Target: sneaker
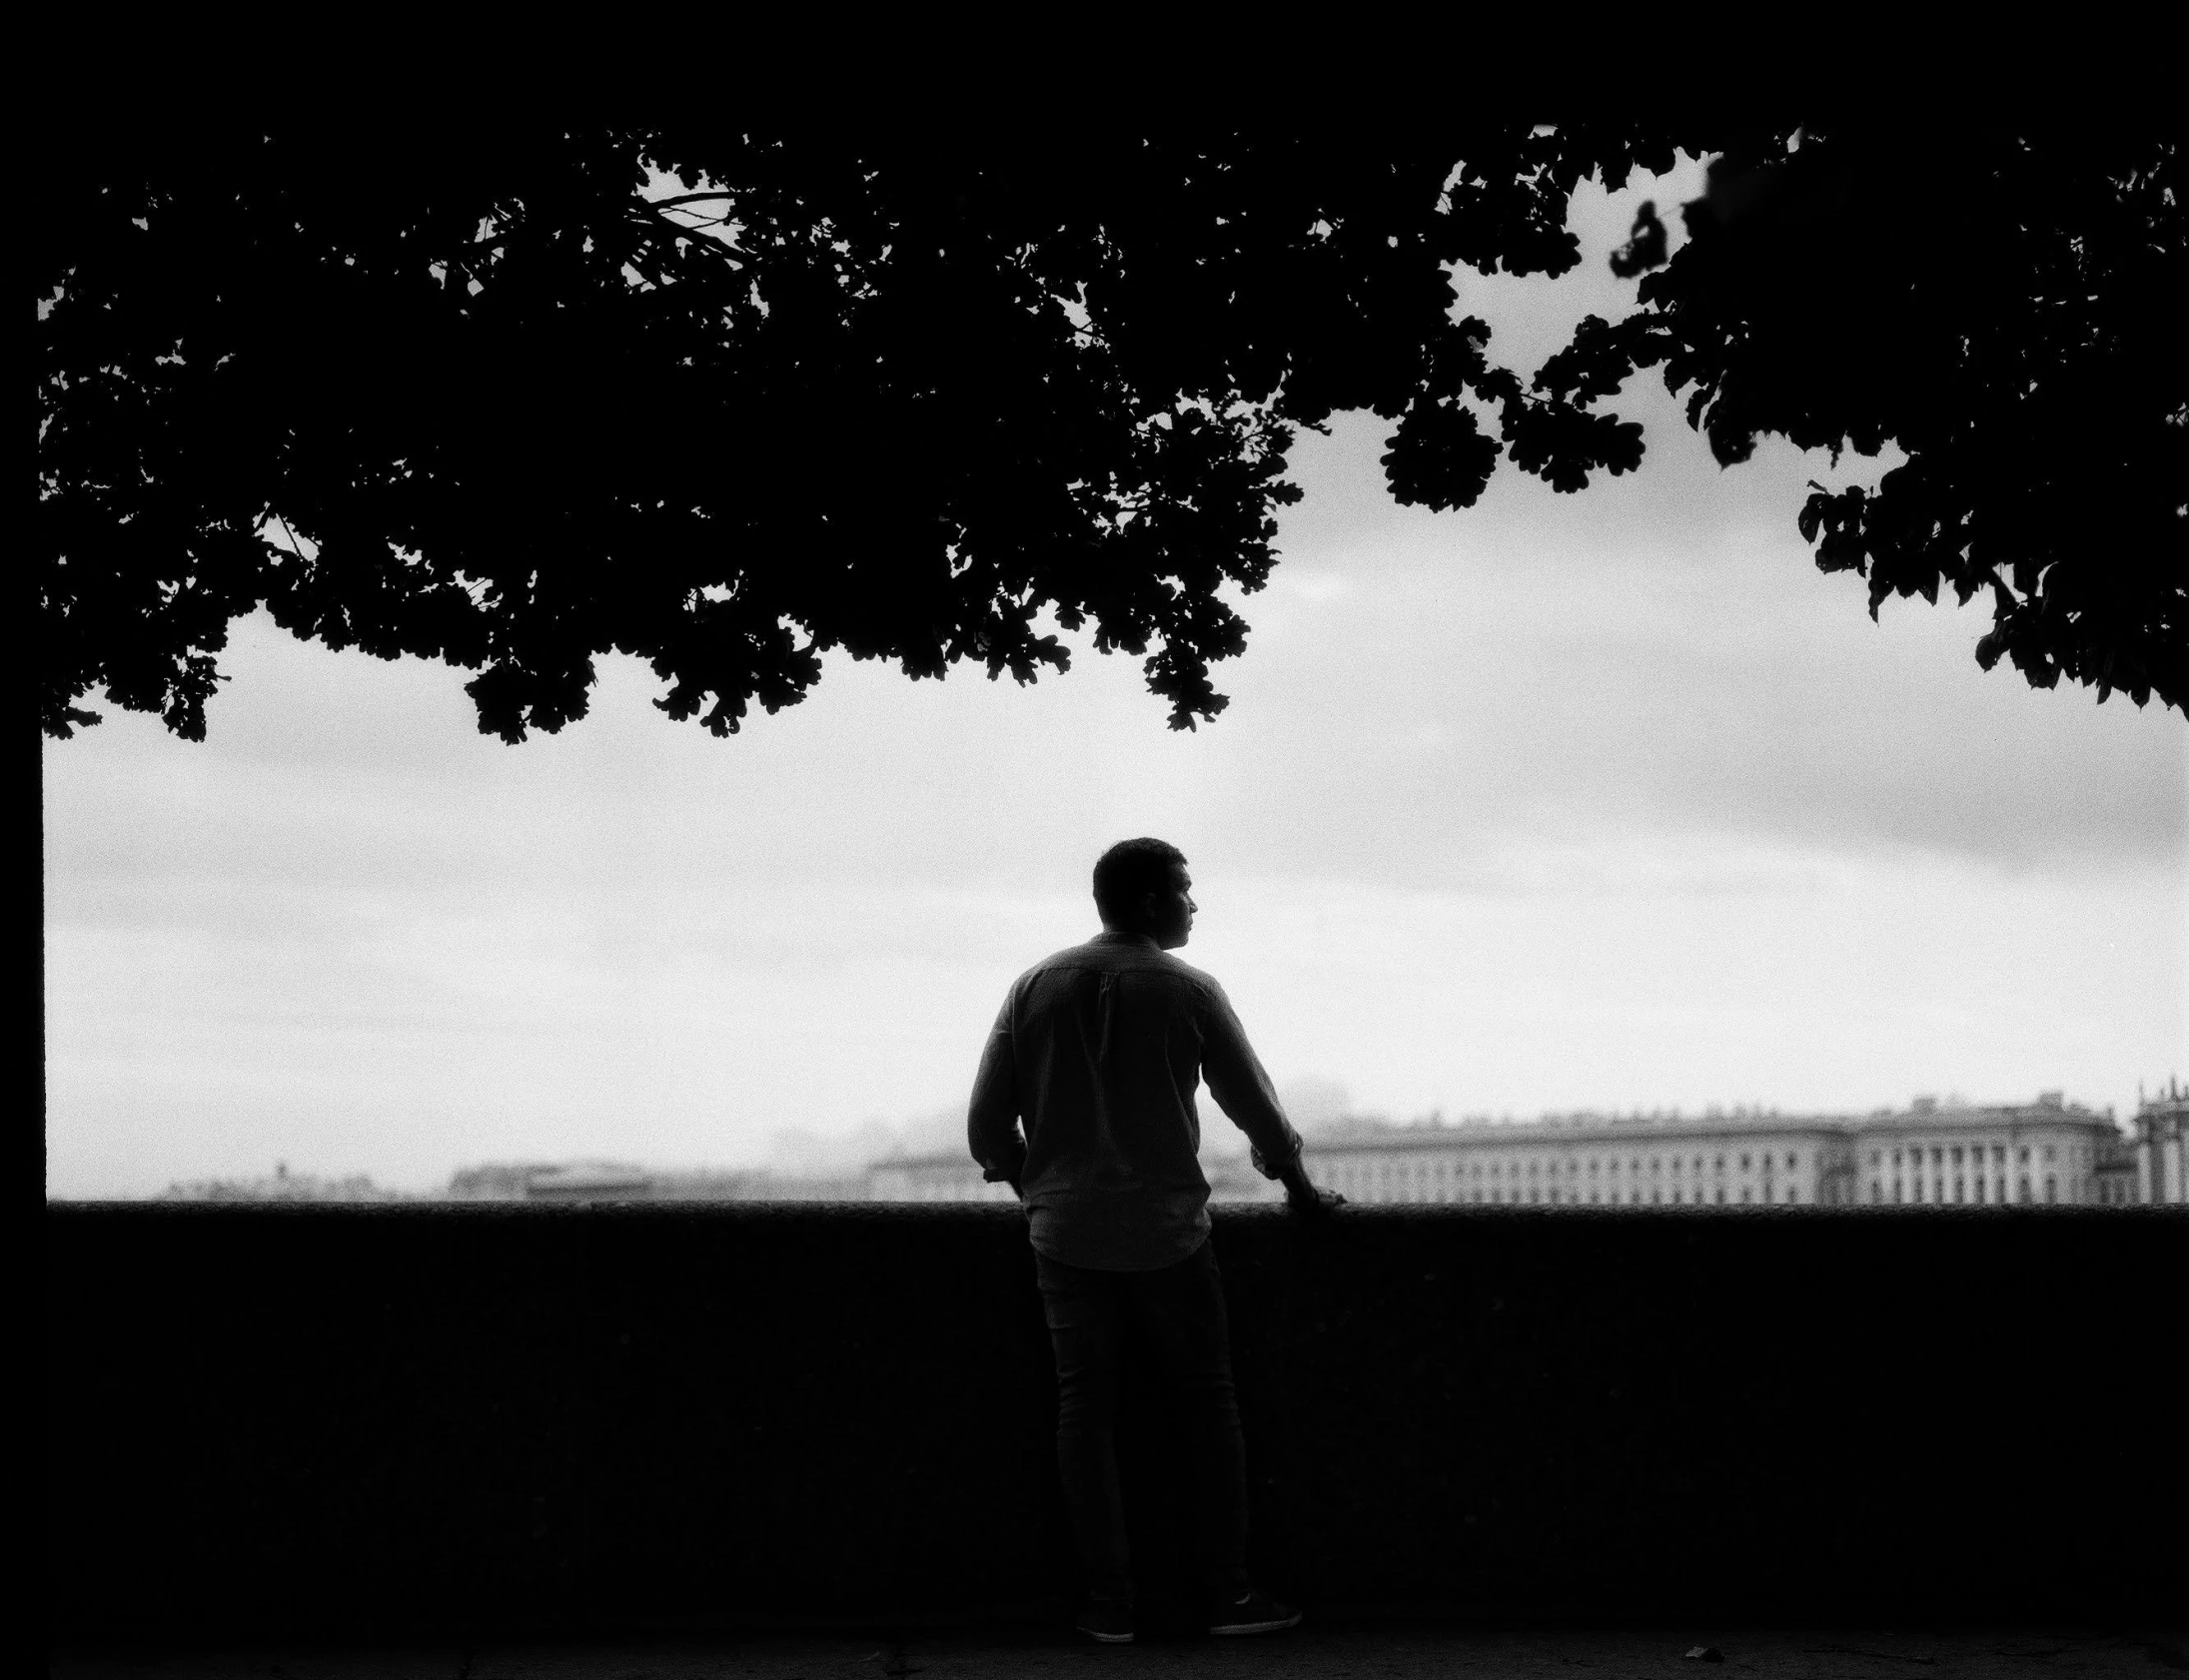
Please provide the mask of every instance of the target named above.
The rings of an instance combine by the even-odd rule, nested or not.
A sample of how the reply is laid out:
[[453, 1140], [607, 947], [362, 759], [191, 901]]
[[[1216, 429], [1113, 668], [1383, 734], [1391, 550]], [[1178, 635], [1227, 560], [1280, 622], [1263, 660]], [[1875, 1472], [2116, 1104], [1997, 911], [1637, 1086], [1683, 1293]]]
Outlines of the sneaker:
[[1211, 1635], [1248, 1635], [1285, 1630], [1298, 1625], [1303, 1618], [1300, 1611], [1255, 1589], [1238, 1596], [1220, 1598], [1212, 1609], [1208, 1631]]
[[1134, 1641], [1132, 1603], [1112, 1600], [1091, 1600], [1078, 1616], [1077, 1631], [1094, 1640], [1106, 1643], [1129, 1643]]

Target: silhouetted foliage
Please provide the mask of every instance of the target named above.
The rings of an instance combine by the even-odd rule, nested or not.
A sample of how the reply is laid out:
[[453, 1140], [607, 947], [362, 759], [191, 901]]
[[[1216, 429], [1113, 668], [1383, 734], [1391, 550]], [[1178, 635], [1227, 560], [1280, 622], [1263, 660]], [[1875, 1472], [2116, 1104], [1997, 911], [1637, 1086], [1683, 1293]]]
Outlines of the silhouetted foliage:
[[197, 739], [230, 621], [262, 604], [298, 636], [469, 667], [482, 727], [513, 741], [583, 715], [598, 653], [639, 654], [668, 685], [657, 705], [720, 732], [804, 696], [830, 647], [930, 676], [965, 658], [1025, 681], [1069, 657], [1039, 616], [1141, 657], [1177, 728], [1221, 711], [1209, 664], [1243, 649], [1245, 624], [1219, 594], [1267, 580], [1286, 449], [1299, 427], [1363, 408], [1394, 423], [1384, 467], [1398, 499], [1444, 509], [1474, 503], [1503, 455], [1565, 491], [1641, 462], [1642, 428], [1596, 408], [1636, 368], [1659, 365], [1727, 462], [1765, 431], [1869, 452], [1893, 438], [1912, 456], [1872, 497], [1821, 495], [1801, 515], [1825, 566], [1867, 567], [1874, 590], [1996, 587], [2002, 616], [1984, 654], [2181, 703], [2181, 463], [2180, 227], [2172, 146], [1966, 140], [1911, 161], [1894, 137], [1768, 137], [1727, 153], [1670, 263], [1652, 213], [1616, 263], [1642, 279], [1639, 314], [1588, 327], [1530, 388], [1491, 358], [1486, 325], [1453, 317], [1452, 267], [1557, 275], [1584, 259], [1565, 217], [1573, 186], [1727, 150], [1720, 135], [1604, 127], [1482, 129], [1362, 142], [1276, 135], [783, 138], [692, 128], [390, 128], [365, 143], [287, 118], [178, 136], [65, 135], [36, 183], [41, 724], [65, 737], [91, 689]]
[[1635, 369], [1658, 367], [1723, 465], [1748, 459], [1760, 435], [1874, 456], [1889, 441], [1907, 455], [1869, 490], [1813, 487], [1798, 520], [1821, 568], [1867, 575], [1872, 616], [1887, 595], [1993, 594], [1994, 624], [1976, 650], [1986, 670], [2004, 655], [2039, 688], [2067, 678], [2189, 708], [2189, 284], [2178, 142], [2087, 125], [2039, 132], [1849, 124], [1738, 138], [1711, 163], [1706, 194], [1683, 208], [1687, 241], [1669, 261], [1653, 206], [1644, 206], [1615, 272], [1641, 274], [1641, 309], [1616, 324], [1591, 317], [1533, 383], [1546, 396], [1585, 403], [1614, 394]]

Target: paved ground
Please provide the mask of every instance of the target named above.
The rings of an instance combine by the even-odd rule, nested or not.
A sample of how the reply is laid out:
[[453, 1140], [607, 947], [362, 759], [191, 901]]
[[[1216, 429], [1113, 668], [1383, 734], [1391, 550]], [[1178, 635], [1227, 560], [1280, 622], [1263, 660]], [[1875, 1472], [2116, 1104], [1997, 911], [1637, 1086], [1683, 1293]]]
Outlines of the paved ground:
[[[833, 1638], [551, 1644], [404, 1650], [263, 1649], [187, 1655], [61, 1653], [50, 1662], [52, 1680], [926, 1680], [1038, 1677], [1042, 1680], [1133, 1680], [1157, 1676], [1273, 1676], [1285, 1680], [1406, 1680], [1419, 1676], [1466, 1676], [1492, 1680], [1694, 1680], [1735, 1675], [1791, 1680], [1950, 1680], [2006, 1675], [2159, 1679], [2189, 1669], [2189, 1629], [2018, 1634], [1695, 1630], [1633, 1632], [1497, 1631], [1474, 1627], [1307, 1626], [1288, 1634], [1255, 1638], [1165, 1641], [1107, 1647], [1014, 1635], [920, 1636], [899, 1644]], [[1702, 1644], [1720, 1652], [1718, 1664], [1684, 1655]]]

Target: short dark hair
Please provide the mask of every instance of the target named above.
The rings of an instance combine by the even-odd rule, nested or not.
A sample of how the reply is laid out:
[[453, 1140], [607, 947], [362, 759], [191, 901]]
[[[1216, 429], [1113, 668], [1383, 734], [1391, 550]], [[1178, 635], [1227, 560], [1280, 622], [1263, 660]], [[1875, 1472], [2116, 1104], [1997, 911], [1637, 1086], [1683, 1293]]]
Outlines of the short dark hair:
[[1137, 912], [1142, 895], [1168, 891], [1174, 870], [1185, 867], [1187, 860], [1178, 848], [1160, 839], [1141, 837], [1121, 841], [1110, 847], [1095, 864], [1093, 872], [1093, 894], [1100, 915], [1106, 924], [1130, 918]]

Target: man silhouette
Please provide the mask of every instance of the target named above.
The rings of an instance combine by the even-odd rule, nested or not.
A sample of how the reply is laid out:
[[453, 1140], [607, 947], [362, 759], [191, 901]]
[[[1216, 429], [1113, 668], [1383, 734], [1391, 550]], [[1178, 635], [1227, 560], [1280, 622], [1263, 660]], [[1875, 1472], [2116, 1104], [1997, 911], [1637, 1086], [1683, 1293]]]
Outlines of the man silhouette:
[[1079, 1631], [1107, 1643], [1133, 1639], [1133, 1589], [1113, 1437], [1120, 1341], [1129, 1324], [1153, 1347], [1191, 1428], [1209, 1576], [1211, 1634], [1261, 1633], [1296, 1626], [1300, 1613], [1254, 1588], [1245, 1569], [1246, 1455], [1232, 1381], [1223, 1285], [1209, 1238], [1208, 1185], [1196, 1159], [1200, 1136], [1194, 1093], [1203, 1077], [1223, 1111], [1250, 1137], [1256, 1169], [1284, 1183], [1294, 1212], [1317, 1217], [1344, 1201], [1309, 1182], [1301, 1146], [1220, 984], [1168, 953], [1187, 943], [1196, 909], [1184, 855], [1166, 842], [1144, 837], [1113, 845], [1094, 866], [1093, 887], [1103, 932], [1030, 968], [1010, 989], [982, 1055], [969, 1112], [969, 1146], [989, 1182], [1009, 1181], [1025, 1206], [1059, 1380], [1058, 1462], [1072, 1523], [1089, 1581]]

